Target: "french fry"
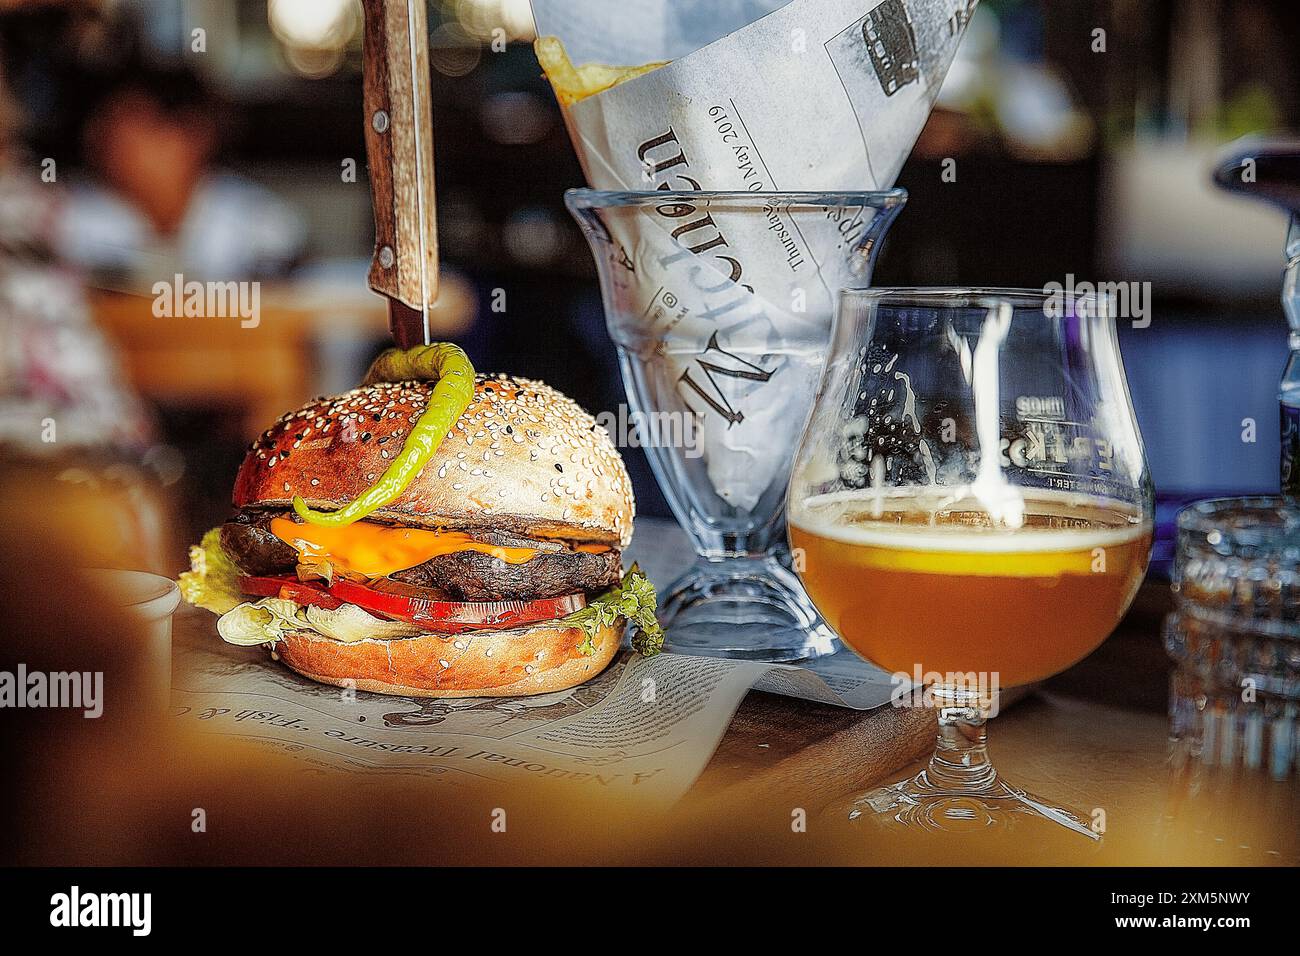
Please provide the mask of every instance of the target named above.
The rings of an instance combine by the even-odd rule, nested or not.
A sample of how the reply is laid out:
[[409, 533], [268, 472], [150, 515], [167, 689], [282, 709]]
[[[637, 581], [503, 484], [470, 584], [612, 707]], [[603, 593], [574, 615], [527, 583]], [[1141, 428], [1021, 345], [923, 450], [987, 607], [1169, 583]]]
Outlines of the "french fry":
[[535, 43], [536, 55], [561, 104], [568, 106], [665, 65], [667, 61], [628, 67], [618, 67], [599, 64], [586, 64], [576, 67], [570, 59], [562, 43], [556, 36], [539, 37]]

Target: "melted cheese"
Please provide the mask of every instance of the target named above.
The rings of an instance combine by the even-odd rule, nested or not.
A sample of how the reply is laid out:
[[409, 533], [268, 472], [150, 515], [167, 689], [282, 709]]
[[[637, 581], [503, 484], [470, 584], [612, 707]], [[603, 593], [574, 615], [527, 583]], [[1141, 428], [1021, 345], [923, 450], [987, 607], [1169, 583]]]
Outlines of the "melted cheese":
[[338, 528], [322, 527], [278, 517], [271, 521], [270, 530], [277, 537], [296, 549], [300, 557], [310, 562], [326, 559], [341, 571], [357, 573], [369, 577], [380, 577], [416, 566], [437, 556], [468, 550], [492, 555], [510, 564], [523, 564], [541, 553], [533, 548], [495, 546], [478, 541], [461, 532], [393, 527], [362, 521]]

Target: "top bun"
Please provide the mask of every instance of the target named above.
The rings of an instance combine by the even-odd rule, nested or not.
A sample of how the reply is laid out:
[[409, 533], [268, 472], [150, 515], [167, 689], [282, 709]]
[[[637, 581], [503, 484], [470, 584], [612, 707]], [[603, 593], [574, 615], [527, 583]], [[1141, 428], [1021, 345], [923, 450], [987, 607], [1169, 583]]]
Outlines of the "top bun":
[[[477, 376], [474, 399], [429, 460], [398, 498], [369, 516], [412, 526], [494, 530], [628, 546], [635, 505], [625, 465], [605, 430], [572, 400], [541, 382], [503, 376]], [[336, 510], [358, 497], [379, 479], [398, 454], [427, 403], [433, 386], [420, 381], [364, 386], [335, 397], [318, 399], [283, 417], [251, 446], [235, 479], [234, 506], [290, 507], [295, 494], [315, 509]]]

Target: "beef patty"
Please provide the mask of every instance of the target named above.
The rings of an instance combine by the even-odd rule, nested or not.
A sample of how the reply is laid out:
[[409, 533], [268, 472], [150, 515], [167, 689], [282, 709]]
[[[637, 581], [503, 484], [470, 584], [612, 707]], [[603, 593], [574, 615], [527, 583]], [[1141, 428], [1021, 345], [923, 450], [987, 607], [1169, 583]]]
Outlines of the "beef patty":
[[[620, 551], [613, 548], [600, 554], [573, 550], [561, 542], [530, 538], [503, 532], [474, 533], [475, 539], [494, 546], [534, 548], [542, 553], [522, 564], [510, 564], [482, 552], [464, 551], [437, 556], [419, 565], [390, 575], [394, 580], [447, 592], [453, 600], [484, 601], [554, 597], [576, 592], [600, 590], [616, 583], [621, 575]], [[249, 509], [241, 512], [222, 526], [220, 538], [223, 548], [245, 574], [260, 576], [292, 573], [297, 563], [297, 550], [272, 534], [268, 527], [273, 517], [289, 517], [287, 512]]]

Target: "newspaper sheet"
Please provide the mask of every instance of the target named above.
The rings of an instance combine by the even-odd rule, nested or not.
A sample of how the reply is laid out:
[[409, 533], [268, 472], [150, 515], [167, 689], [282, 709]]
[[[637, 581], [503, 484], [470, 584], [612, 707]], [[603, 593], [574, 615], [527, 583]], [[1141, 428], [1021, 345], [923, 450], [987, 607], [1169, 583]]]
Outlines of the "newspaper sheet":
[[445, 699], [389, 697], [316, 684], [267, 659], [265, 651], [224, 645], [213, 632], [210, 616], [189, 609], [178, 615], [172, 698], [175, 718], [191, 728], [251, 741], [302, 761], [307, 768], [360, 775], [407, 775], [454, 786], [547, 784], [613, 792], [657, 804], [669, 804], [684, 794], [706, 765], [740, 701], [751, 688], [865, 710], [888, 702], [892, 688], [888, 676], [851, 656], [837, 655], [818, 664], [818, 673], [799, 667], [662, 654], [650, 659], [624, 651], [601, 676], [575, 688], [536, 697]]

